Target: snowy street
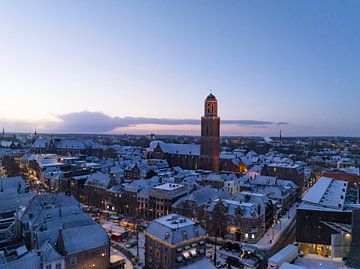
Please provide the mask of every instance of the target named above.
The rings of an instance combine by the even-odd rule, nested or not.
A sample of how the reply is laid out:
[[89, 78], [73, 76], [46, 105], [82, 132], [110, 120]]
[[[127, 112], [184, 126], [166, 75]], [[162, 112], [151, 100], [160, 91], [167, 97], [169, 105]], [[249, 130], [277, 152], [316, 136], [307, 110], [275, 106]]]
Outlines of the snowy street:
[[294, 222], [296, 218], [296, 214], [297, 204], [296, 202], [289, 210], [290, 211], [283, 216], [282, 216], [274, 226], [268, 229], [268, 230], [260, 240], [255, 244], [243, 244], [255, 247], [260, 250], [268, 250], [272, 248], [278, 241], [280, 239], [282, 239], [282, 235]]
[[125, 259], [126, 265], [125, 264], [125, 269], [132, 269], [134, 268], [132, 264], [127, 257], [118, 250], [113, 247], [111, 247], [111, 255], [119, 256], [119, 258], [124, 259]]

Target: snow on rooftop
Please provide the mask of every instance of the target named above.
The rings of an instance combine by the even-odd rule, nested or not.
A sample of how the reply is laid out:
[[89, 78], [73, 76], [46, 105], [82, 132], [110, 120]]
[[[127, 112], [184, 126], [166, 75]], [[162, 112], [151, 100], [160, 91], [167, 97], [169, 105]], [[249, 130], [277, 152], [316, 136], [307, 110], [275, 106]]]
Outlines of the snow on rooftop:
[[184, 144], [166, 143], [162, 141], [152, 141], [150, 144], [150, 151], [154, 151], [157, 146], [159, 146], [163, 152], [168, 153], [174, 154], [193, 155], [200, 155], [200, 145], [196, 144]]
[[96, 248], [102, 246], [106, 246], [109, 242], [109, 238], [105, 230], [99, 225], [93, 224], [95, 225], [88, 225], [76, 227], [69, 229], [65, 229], [60, 232], [63, 238], [65, 250], [69, 253], [79, 252], [84, 250]]
[[159, 223], [172, 229], [178, 229], [187, 226], [196, 224], [195, 223], [195, 222], [180, 215], [176, 214], [170, 214], [163, 217], [156, 219], [155, 221]]
[[324, 207], [339, 209], [342, 209], [344, 204], [347, 188], [347, 182], [326, 177], [321, 177], [308, 191], [304, 196], [302, 200], [306, 203], [318, 205]]
[[197, 223], [189, 219], [178, 214], [173, 213], [154, 220], [153, 221], [146, 230], [146, 233], [168, 243], [173, 244], [183, 243], [183, 242], [206, 235], [205, 230]]
[[154, 189], [166, 190], [170, 191], [184, 187], [184, 185], [172, 183], [167, 183], [154, 187]]

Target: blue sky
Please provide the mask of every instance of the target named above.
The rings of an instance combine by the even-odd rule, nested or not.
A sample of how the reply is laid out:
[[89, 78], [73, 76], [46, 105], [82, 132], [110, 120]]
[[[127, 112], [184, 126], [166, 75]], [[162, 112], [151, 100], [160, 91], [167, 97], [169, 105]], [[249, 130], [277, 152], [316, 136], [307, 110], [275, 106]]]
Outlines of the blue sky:
[[211, 88], [218, 99], [222, 120], [235, 120], [235, 124], [222, 124], [222, 135], [278, 135], [281, 128], [284, 135], [335, 135], [360, 136], [360, 95], [360, 1], [268, 1], [0, 1], [0, 90], [2, 102], [0, 108], [0, 123], [8, 130], [20, 131], [69, 132], [83, 132], [172, 133], [199, 134], [198, 120], [202, 113], [204, 99]]

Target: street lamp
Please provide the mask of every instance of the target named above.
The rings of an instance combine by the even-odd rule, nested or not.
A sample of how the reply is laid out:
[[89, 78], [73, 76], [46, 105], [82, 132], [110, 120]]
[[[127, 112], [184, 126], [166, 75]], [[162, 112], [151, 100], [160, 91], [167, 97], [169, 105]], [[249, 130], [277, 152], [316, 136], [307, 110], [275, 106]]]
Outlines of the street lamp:
[[360, 197], [360, 192], [359, 188], [360, 186], [360, 182], [355, 182], [354, 184], [357, 190], [357, 203], [359, 203]]

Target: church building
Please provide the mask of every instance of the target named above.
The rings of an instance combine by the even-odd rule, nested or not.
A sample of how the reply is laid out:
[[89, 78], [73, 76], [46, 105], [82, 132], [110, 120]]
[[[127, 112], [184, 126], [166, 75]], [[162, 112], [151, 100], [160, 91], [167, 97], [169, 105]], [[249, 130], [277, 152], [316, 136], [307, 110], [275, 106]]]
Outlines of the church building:
[[201, 145], [193, 144], [182, 144], [166, 143], [162, 141], [155, 141], [151, 142], [147, 157], [150, 159], [166, 159], [170, 166], [179, 166], [185, 169], [197, 170], [199, 169], [220, 172], [221, 168], [220, 157], [220, 119], [218, 116], [218, 103], [216, 98], [213, 94], [209, 94], [205, 100], [204, 107], [204, 114], [201, 120]]

